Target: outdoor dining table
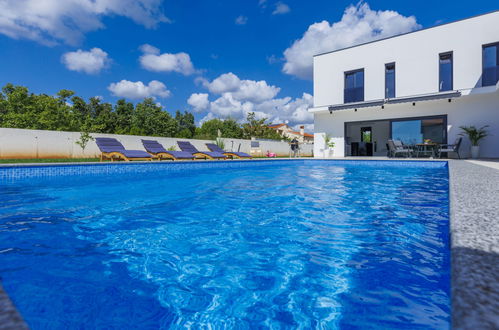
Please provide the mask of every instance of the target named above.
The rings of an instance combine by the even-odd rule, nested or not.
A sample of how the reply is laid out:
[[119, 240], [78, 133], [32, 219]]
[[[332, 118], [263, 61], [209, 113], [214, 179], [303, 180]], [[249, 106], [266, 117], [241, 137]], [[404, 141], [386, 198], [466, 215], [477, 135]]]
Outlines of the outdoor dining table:
[[415, 147], [416, 157], [418, 157], [419, 153], [426, 154], [430, 154], [430, 158], [435, 158], [437, 150], [438, 150], [438, 144], [436, 143], [418, 143], [420, 144], [416, 144]]

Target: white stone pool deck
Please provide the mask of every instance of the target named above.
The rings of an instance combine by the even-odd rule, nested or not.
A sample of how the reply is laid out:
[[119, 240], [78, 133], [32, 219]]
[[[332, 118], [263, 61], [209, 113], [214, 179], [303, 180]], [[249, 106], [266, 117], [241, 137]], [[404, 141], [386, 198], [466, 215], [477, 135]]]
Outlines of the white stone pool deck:
[[[451, 257], [451, 273], [452, 329], [499, 329], [499, 160], [448, 160], [449, 170]], [[0, 330], [13, 329], [27, 329], [26, 325], [11, 303], [0, 285]], [[357, 157], [347, 159], [362, 160], [388, 160], [387, 158]], [[14, 166], [62, 165], [52, 163], [50, 164], [15, 164]], [[0, 167], [11, 167], [13, 164], [1, 164]], [[63, 163], [63, 165], [73, 165], [76, 163]], [[94, 163], [77, 163], [89, 165]], [[389, 159], [396, 161], [402, 159]], [[290, 159], [280, 159], [285, 161]]]

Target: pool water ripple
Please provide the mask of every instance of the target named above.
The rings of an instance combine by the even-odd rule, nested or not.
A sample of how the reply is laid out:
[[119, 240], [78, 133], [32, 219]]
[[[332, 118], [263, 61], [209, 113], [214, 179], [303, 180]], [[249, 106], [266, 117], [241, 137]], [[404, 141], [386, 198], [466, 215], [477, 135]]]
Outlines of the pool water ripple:
[[449, 297], [448, 186], [447, 169], [410, 166], [371, 167], [318, 163], [232, 169], [212, 169], [193, 172], [128, 176], [120, 181], [119, 175], [99, 176], [92, 180], [83, 177], [38, 179], [20, 183], [11, 182], [0, 185], [0, 274], [4, 286], [32, 329], [88, 327], [128, 328], [134, 326], [146, 329], [181, 327], [224, 329], [283, 328], [381, 328], [440, 329], [449, 327], [450, 302]]

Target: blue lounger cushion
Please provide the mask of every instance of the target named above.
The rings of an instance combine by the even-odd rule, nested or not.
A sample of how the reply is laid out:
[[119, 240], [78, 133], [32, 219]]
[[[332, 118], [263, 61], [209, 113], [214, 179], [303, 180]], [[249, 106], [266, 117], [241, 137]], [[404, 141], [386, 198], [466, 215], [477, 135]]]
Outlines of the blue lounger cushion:
[[192, 153], [192, 154], [197, 153], [201, 153], [209, 156], [213, 158], [226, 158], [226, 157], [223, 153], [217, 152], [200, 151], [195, 148], [190, 142], [183, 141], [179, 141], [177, 142], [181, 150], [184, 151]]
[[243, 152], [227, 152], [225, 151], [214, 143], [208, 143], [206, 144], [208, 148], [209, 149], [214, 152], [224, 153], [228, 153], [233, 154], [237, 156], [242, 158], [246, 157], [250, 158], [252, 157], [248, 154]]
[[116, 139], [112, 138], [96, 138], [96, 143], [99, 148], [101, 152], [107, 153], [116, 152], [122, 153], [125, 157], [132, 158], [148, 158], [152, 157], [146, 152], [141, 150], [129, 150], [125, 149], [123, 145]]
[[142, 140], [143, 145], [146, 150], [150, 153], [153, 154], [164, 153], [169, 154], [176, 158], [177, 159], [193, 159], [194, 157], [191, 152], [181, 151], [170, 151], [165, 149], [162, 144], [155, 140]]

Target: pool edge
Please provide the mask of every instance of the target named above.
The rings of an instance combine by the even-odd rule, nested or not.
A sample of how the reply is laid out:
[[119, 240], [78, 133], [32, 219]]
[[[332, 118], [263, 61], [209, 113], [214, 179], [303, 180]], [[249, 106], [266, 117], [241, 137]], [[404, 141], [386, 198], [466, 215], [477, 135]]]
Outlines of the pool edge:
[[450, 235], [451, 241], [451, 277], [452, 329], [488, 329], [499, 328], [499, 320], [496, 315], [499, 308], [499, 277], [499, 210], [498, 195], [499, 170], [464, 161], [450, 160], [449, 166]]
[[0, 282], [0, 330], [10, 330], [10, 329], [22, 330], [29, 329], [27, 325], [5, 291]]

